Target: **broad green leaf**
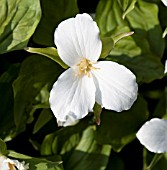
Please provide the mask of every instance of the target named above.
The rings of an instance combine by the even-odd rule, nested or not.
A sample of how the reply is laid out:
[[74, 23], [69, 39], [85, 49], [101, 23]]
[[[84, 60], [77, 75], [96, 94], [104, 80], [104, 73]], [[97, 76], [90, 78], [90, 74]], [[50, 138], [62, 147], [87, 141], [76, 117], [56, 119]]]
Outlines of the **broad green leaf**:
[[27, 44], [30, 38], [34, 32], [39, 22], [41, 15], [41, 11], [40, 4], [39, 0], [33, 0], [35, 1], [29, 0], [0, 0], [0, 5], [1, 3], [0, 10], [0, 54], [8, 52], [14, 50], [22, 49], [27, 46]]
[[137, 80], [137, 82], [144, 82], [148, 83], [156, 79], [159, 79], [163, 77], [164, 75], [164, 67], [161, 62], [160, 62], [158, 58], [152, 57], [148, 55], [140, 55], [142, 56], [138, 56], [131, 58], [127, 56], [108, 56], [108, 58], [106, 59], [110, 60], [115, 61], [125, 66], [131, 70], [136, 76]]
[[59, 23], [64, 20], [68, 18], [73, 17], [78, 13], [77, 1], [75, 0], [53, 0], [41, 0], [42, 13], [43, 13], [41, 20], [38, 26], [34, 35], [33, 36], [33, 41], [34, 39], [35, 43], [40, 44], [46, 46], [54, 46], [54, 32]]
[[[36, 55], [34, 55], [29, 57], [22, 63], [20, 72], [18, 77], [15, 81], [13, 85], [14, 93], [14, 119], [18, 130], [24, 130], [25, 126], [28, 121], [29, 118], [33, 116], [32, 114], [34, 113], [34, 109], [36, 109], [36, 105], [39, 106], [42, 104], [43, 100], [41, 97], [41, 101], [39, 101], [39, 95], [42, 97], [42, 95], [40, 95], [42, 89], [48, 91], [43, 94], [48, 94], [53, 84], [56, 80], [58, 76], [62, 71], [62, 68], [54, 62], [42, 56]], [[47, 97], [44, 101], [44, 106], [41, 107], [46, 108], [46, 101], [48, 102], [48, 95], [47, 95], [43, 97]]]
[[119, 151], [126, 145], [135, 139], [135, 135], [138, 129], [141, 125], [143, 123], [147, 120], [148, 117], [147, 104], [143, 98], [139, 97], [138, 98], [138, 99], [134, 104], [130, 110], [121, 112], [122, 113], [118, 113], [111, 111], [103, 111], [101, 115], [101, 125], [97, 127], [97, 131], [96, 138], [98, 143], [105, 144], [110, 144], [113, 148], [114, 150]]
[[[156, 4], [150, 3], [140, 0], [138, 0], [137, 4], [133, 11], [127, 15], [127, 19], [129, 23], [129, 25], [133, 28], [136, 35], [140, 35], [140, 37], [147, 40], [149, 44], [150, 50], [152, 53], [159, 57], [162, 57], [164, 51], [164, 47], [165, 47], [164, 41], [162, 38], [162, 32], [161, 28], [159, 24], [158, 11], [158, 7]], [[139, 38], [137, 42], [137, 38], [135, 39], [138, 44], [142, 44]], [[144, 17], [144, 21], [143, 19]]]
[[67, 69], [68, 67], [61, 59], [58, 54], [57, 51], [57, 49], [53, 47], [41, 48], [33, 48], [29, 47], [25, 49], [27, 51], [31, 53], [35, 53], [38, 54], [43, 55], [51, 59], [56, 62], [64, 68]]
[[7, 149], [6, 144], [1, 138], [0, 141], [0, 156], [5, 155], [7, 153]]
[[41, 155], [51, 155], [55, 154], [57, 155], [61, 153], [61, 154], [65, 154], [66, 152], [70, 152], [78, 143], [80, 139], [81, 135], [83, 131], [88, 125], [88, 119], [82, 119], [79, 123], [74, 126], [69, 126], [61, 129], [53, 133], [47, 135], [44, 140], [41, 147]]
[[109, 145], [101, 145], [96, 142], [94, 138], [95, 132], [95, 126], [89, 126], [88, 128], [84, 130], [83, 134], [80, 141], [73, 152], [68, 160], [65, 165], [65, 169], [69, 170], [73, 169], [74, 170], [83, 170], [87, 169], [92, 170], [105, 170], [108, 162], [109, 157], [111, 150], [111, 146]]
[[[140, 47], [141, 54], [146, 55], [144, 54], [149, 54], [155, 57], [157, 57], [161, 58], [163, 54], [165, 45], [163, 40], [162, 37], [162, 32], [161, 28], [159, 24], [158, 13], [158, 8], [156, 4], [146, 2], [142, 0], [138, 0], [134, 9], [128, 14], [124, 20], [122, 18], [122, 9], [119, 4], [118, 1], [106, 0], [100, 0], [98, 7], [97, 6], [96, 20], [99, 27], [102, 35], [104, 35], [120, 27], [129, 27], [129, 31], [134, 31], [133, 40], [136, 44], [136, 47]], [[124, 41], [122, 48], [119, 48], [119, 51], [128, 49], [127, 50], [133, 58], [134, 55], [134, 51], [132, 47], [129, 51], [129, 48], [128, 50], [129, 42], [124, 40], [127, 40], [125, 39], [124, 39], [119, 42]], [[119, 43], [118, 42], [117, 47], [119, 47]]]
[[12, 86], [13, 81], [16, 79], [19, 72], [20, 66], [20, 64], [13, 64], [9, 66], [9, 67], [0, 77], [0, 138], [1, 138], [5, 141], [11, 140], [15, 135], [15, 128], [16, 128], [14, 123], [13, 110], [14, 96]]
[[50, 121], [53, 117], [52, 112], [51, 114], [50, 109], [43, 109], [38, 118], [35, 124], [33, 131], [33, 133], [37, 133], [44, 125]]
[[26, 165], [28, 162], [29, 166], [29, 169], [32, 170], [63, 170], [62, 163], [63, 162], [59, 160], [57, 161], [55, 160], [54, 162], [50, 161], [47, 161], [49, 160], [42, 158], [44, 159], [36, 158], [32, 157], [17, 153], [13, 151], [9, 151], [9, 152], [8, 156], [12, 158], [13, 159], [19, 160], [20, 162], [24, 161]]
[[123, 11], [122, 18], [125, 19], [125, 16], [134, 9], [135, 5], [135, 4], [137, 0], [118, 0], [118, 2], [121, 7]]
[[95, 129], [95, 125], [91, 126], [90, 127], [88, 123], [89, 117], [83, 119], [77, 124], [75, 126], [71, 126], [63, 128], [62, 128], [54, 133], [47, 135], [42, 143], [41, 152], [42, 155], [62, 155], [63, 165], [66, 170], [72, 170], [70, 169], [77, 170], [83, 170], [87, 169], [92, 170], [104, 170], [107, 165], [111, 149], [111, 146], [107, 145], [103, 145], [99, 144], [96, 142], [94, 137], [96, 128]]
[[96, 14], [96, 21], [100, 29], [101, 34], [104, 35], [109, 32], [116, 28], [118, 26], [126, 26], [126, 20], [123, 20], [122, 17], [122, 10], [119, 6], [118, 2], [115, 0], [100, 0], [97, 7]]

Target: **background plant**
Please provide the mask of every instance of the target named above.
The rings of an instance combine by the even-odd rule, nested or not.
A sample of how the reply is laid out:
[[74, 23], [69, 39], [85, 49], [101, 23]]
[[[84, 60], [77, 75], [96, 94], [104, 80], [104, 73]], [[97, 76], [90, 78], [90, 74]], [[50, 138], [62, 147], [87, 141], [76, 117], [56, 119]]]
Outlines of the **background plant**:
[[[64, 170], [83, 170], [87, 169], [92, 170], [108, 170], [112, 169], [116, 170], [133, 169], [138, 170], [147, 169], [154, 155], [143, 148], [143, 147], [136, 138], [136, 133], [141, 126], [148, 120], [155, 117], [161, 118], [165, 118], [167, 113], [167, 101], [166, 76], [164, 73], [164, 65], [166, 58], [166, 43], [165, 30], [167, 26], [167, 12], [166, 8], [162, 2], [158, 0], [100, 0], [93, 3], [94, 5], [90, 7], [90, 2], [71, 0], [11, 0], [0, 0], [0, 99], [0, 139], [0, 153], [9, 157], [30, 163], [30, 170]], [[97, 126], [93, 118], [93, 114], [89, 115], [74, 126], [62, 128], [57, 126], [56, 120], [51, 111], [48, 101], [50, 90], [53, 84], [66, 67], [59, 59], [53, 40], [53, 33], [60, 22], [77, 14], [84, 12], [91, 13], [98, 25], [101, 33], [101, 38], [105, 46], [101, 60], [109, 60], [117, 62], [127, 67], [136, 75], [139, 88], [138, 99], [130, 110], [117, 113], [103, 109], [101, 116], [101, 125]], [[163, 170], [167, 165], [167, 154], [163, 154], [160, 160], [151, 168], [154, 170]], [[124, 38], [114, 44], [113, 40], [123, 33], [134, 31], [133, 35]]]

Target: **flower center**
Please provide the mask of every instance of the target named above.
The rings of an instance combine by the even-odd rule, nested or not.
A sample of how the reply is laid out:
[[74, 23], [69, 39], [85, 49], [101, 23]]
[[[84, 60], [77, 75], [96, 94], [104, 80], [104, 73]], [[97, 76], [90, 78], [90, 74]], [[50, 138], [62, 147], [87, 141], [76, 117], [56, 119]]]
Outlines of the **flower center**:
[[80, 63], [76, 65], [79, 67], [79, 75], [83, 75], [83, 74], [88, 76], [89, 78], [90, 76], [89, 70], [90, 72], [90, 70], [94, 70], [98, 68], [96, 68], [91, 65], [95, 63], [85, 58], [83, 59], [82, 59]]

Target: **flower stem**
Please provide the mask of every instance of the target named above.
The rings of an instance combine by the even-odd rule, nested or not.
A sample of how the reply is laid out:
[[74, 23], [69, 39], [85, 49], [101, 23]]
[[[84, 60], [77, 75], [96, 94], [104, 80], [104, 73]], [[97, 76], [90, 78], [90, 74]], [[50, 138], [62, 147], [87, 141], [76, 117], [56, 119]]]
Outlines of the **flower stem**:
[[150, 164], [148, 165], [150, 166], [145, 167], [144, 170], [151, 170], [158, 162], [161, 158], [162, 158], [163, 154], [155, 154]]

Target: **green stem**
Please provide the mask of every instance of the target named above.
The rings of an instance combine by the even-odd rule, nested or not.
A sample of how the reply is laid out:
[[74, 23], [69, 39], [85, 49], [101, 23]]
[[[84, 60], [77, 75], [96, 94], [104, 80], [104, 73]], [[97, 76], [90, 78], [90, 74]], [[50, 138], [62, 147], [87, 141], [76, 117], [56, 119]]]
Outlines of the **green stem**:
[[150, 164], [149, 163], [149, 167], [148, 165], [144, 170], [150, 170], [156, 165], [158, 161], [162, 158], [163, 154], [155, 154]]

